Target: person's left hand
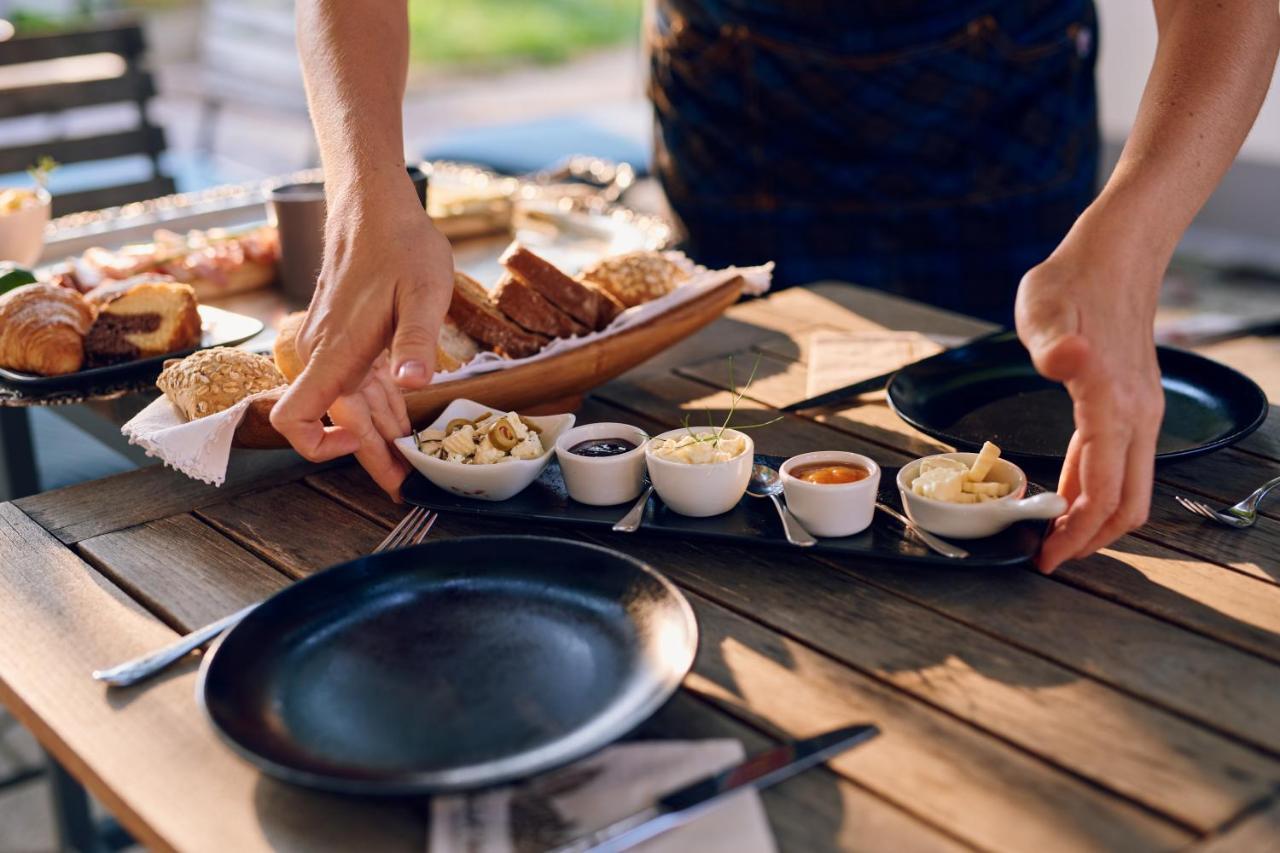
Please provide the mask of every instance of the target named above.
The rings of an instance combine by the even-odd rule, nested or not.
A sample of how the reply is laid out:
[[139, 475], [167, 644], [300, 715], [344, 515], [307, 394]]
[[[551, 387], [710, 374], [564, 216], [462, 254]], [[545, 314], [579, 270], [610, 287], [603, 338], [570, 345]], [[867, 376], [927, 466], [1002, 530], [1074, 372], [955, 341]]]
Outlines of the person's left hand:
[[378, 486], [399, 503], [399, 489], [409, 472], [408, 465], [394, 445], [394, 439], [409, 434], [411, 429], [403, 394], [391, 375], [388, 356], [385, 351], [373, 364], [364, 381], [354, 393], [341, 396], [327, 410], [331, 421], [359, 440], [354, 456]]
[[1067, 560], [1088, 555], [1146, 522], [1151, 499], [1156, 441], [1163, 415], [1164, 400], [1153, 338], [1154, 314], [1165, 263], [1131, 239], [1126, 242], [1115, 228], [1098, 227], [1082, 218], [1050, 258], [1026, 274], [1017, 293], [1016, 320], [1018, 335], [1030, 351], [1037, 370], [1046, 377], [1064, 382], [1074, 403], [1075, 429], [1060, 476], [1059, 491], [1070, 504], [1067, 513], [1056, 521], [1036, 563], [1047, 574]]

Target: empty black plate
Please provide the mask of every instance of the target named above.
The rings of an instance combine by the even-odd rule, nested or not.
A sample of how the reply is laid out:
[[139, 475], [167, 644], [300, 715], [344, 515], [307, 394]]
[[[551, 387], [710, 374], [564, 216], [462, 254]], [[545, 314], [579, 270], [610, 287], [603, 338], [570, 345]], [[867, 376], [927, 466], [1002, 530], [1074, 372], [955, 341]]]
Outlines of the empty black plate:
[[[1013, 332], [1005, 332], [934, 356], [901, 369], [888, 384], [888, 402], [904, 421], [924, 433], [963, 450], [977, 450], [987, 439], [1001, 446], [1004, 456], [1023, 461], [1062, 460], [1074, 428], [1071, 400], [1063, 386], [1037, 375], [1028, 352]], [[1158, 347], [1158, 356], [1167, 407], [1157, 445], [1157, 459], [1166, 460], [1202, 454], [1238, 442], [1262, 424], [1268, 412], [1268, 400], [1257, 384], [1232, 368], [1184, 350]]]
[[273, 777], [308, 786], [349, 793], [400, 794], [471, 789], [513, 780], [570, 762], [607, 745], [647, 718], [675, 691], [692, 664], [697, 644], [696, 624], [689, 603], [671, 583], [645, 564], [609, 549], [547, 537], [511, 536], [445, 540], [358, 559], [305, 579], [270, 598], [225, 636], [203, 666], [198, 694], [212, 725], [235, 750]]

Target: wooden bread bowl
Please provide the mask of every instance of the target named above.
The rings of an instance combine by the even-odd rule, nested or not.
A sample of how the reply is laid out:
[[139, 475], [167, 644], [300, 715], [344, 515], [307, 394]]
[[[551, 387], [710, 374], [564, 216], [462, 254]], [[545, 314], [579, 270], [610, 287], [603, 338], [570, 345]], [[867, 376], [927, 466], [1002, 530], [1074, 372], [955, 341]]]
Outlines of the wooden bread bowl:
[[[738, 276], [693, 299], [633, 327], [594, 342], [539, 361], [436, 384], [405, 395], [411, 421], [417, 428], [430, 422], [453, 400], [466, 397], [501, 410], [531, 411], [550, 403], [559, 403], [570, 409], [582, 395], [650, 358], [709, 324], [740, 297], [744, 281]], [[235, 433], [235, 447], [274, 450], [289, 446], [269, 421], [270, 411], [283, 389], [276, 394], [255, 400]]]

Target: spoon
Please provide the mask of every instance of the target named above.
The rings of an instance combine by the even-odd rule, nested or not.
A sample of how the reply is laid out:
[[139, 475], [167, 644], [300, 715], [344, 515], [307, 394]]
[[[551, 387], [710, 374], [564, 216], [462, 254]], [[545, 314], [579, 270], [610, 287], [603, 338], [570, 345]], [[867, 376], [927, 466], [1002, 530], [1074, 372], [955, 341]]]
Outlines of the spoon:
[[772, 500], [782, 522], [787, 539], [791, 544], [802, 547], [808, 547], [816, 544], [817, 540], [799, 523], [778, 498], [778, 494], [783, 491], [783, 485], [777, 470], [762, 464], [755, 464], [752, 469], [752, 473], [747, 488], [747, 493], [754, 497], [761, 498], [768, 497]]
[[618, 522], [613, 525], [612, 530], [616, 532], [624, 532], [629, 533], [634, 532], [640, 527], [645, 509], [653, 490], [653, 486], [649, 483], [643, 492], [632, 507]]

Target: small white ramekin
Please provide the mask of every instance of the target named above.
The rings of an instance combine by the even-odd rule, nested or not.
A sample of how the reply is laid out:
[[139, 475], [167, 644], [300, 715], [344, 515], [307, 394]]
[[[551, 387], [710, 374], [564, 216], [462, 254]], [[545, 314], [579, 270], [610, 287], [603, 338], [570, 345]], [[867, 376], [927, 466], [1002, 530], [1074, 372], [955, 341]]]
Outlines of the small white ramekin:
[[0, 261], [12, 261], [23, 267], [30, 267], [38, 261], [43, 251], [45, 228], [50, 219], [51, 197], [47, 191], [39, 188], [35, 190], [36, 201], [10, 213], [0, 214]]
[[[578, 426], [561, 434], [555, 445], [556, 454], [569, 495], [574, 501], [595, 506], [611, 506], [635, 500], [644, 487], [645, 466], [645, 445], [649, 436], [642, 430], [629, 424], [604, 422]], [[605, 438], [625, 439], [635, 444], [635, 448], [625, 453], [604, 457], [585, 457], [570, 452], [571, 447], [584, 441]]]
[[[881, 474], [880, 468], [875, 461], [864, 455], [840, 451], [817, 451], [791, 457], [779, 468], [788, 509], [808, 531], [818, 537], [833, 538], [853, 535], [866, 529], [872, 521]], [[820, 484], [807, 482], [796, 477], [791, 473], [797, 468], [819, 464], [829, 465], [842, 464], [860, 467], [869, 471], [869, 476], [856, 482], [840, 484]]]
[[687, 464], [663, 459], [653, 454], [654, 443], [662, 439], [675, 438], [688, 434], [688, 430], [682, 428], [665, 432], [654, 437], [645, 445], [645, 457], [651, 483], [665, 505], [680, 514], [693, 517], [708, 517], [722, 514], [734, 508], [745, 494], [754, 460], [754, 443], [750, 437], [736, 430], [724, 429], [724, 436], [745, 438], [746, 446], [744, 452], [726, 461], [702, 464]]

